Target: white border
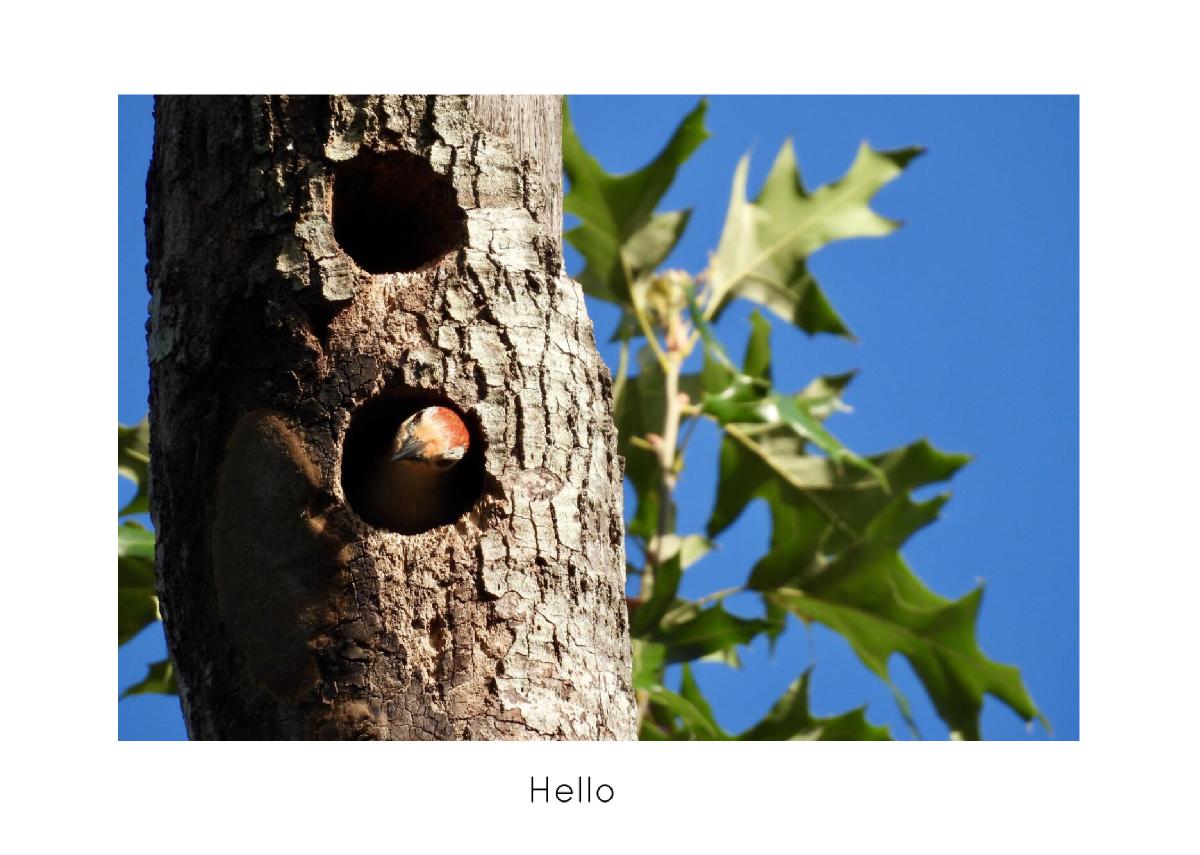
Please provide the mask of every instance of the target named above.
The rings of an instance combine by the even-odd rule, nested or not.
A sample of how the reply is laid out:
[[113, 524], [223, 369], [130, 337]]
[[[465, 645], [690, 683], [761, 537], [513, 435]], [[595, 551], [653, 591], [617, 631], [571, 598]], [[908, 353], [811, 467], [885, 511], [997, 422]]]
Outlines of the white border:
[[[527, 851], [539, 840], [564, 850], [641, 850], [651, 839], [708, 852], [767, 845], [857, 853], [875, 845], [902, 852], [1078, 849], [1085, 845], [1172, 852], [1190, 838], [1184, 778], [1192, 764], [1190, 717], [1198, 699], [1189, 656], [1196, 649], [1195, 458], [1196, 191], [1195, 148], [1194, 30], [1167, 2], [1112, 9], [1081, 3], [866, 3], [817, 10], [781, 3], [669, 8], [608, 0], [603, 3], [408, 7], [297, 3], [269, 11], [223, 2], [181, 6], [151, 2], [37, 15], [24, 6], [5, 23], [10, 89], [3, 136], [9, 177], [5, 342], [10, 478], [6, 700], [10, 835], [47, 849], [103, 843], [210, 852], [301, 846], [406, 849], [425, 842], [450, 850]], [[111, 617], [111, 579], [95, 570], [95, 555], [111, 553], [111, 454], [114, 390], [116, 92], [117, 91], [391, 91], [1082, 93], [1082, 542], [1082, 742], [1077, 744], [463, 745], [320, 746], [116, 744]], [[531, 806], [523, 802], [528, 774], [605, 779], [618, 793], [610, 805]]]

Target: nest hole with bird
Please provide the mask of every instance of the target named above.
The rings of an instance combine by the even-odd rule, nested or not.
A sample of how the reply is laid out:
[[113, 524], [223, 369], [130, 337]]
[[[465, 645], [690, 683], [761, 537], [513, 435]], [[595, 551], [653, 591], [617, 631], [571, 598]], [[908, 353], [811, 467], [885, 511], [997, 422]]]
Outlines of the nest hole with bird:
[[331, 214], [334, 237], [342, 249], [366, 272], [378, 274], [414, 271], [440, 259], [467, 243], [466, 214], [457, 202], [455, 191], [448, 178], [437, 173], [425, 159], [403, 151], [376, 152], [365, 151], [336, 167], [333, 181]]
[[458, 520], [474, 506], [482, 494], [485, 479], [482, 429], [476, 417], [443, 396], [423, 391], [387, 391], [365, 402], [355, 410], [343, 440], [341, 474], [343, 492], [351, 509], [368, 525], [408, 535], [417, 534]]

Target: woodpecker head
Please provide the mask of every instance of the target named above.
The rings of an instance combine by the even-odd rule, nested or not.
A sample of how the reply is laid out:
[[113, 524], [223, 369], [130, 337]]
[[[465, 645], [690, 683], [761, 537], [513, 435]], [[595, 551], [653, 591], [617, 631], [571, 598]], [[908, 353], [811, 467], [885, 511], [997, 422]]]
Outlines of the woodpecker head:
[[399, 426], [389, 451], [389, 460], [415, 466], [427, 467], [432, 472], [447, 472], [460, 462], [468, 449], [470, 438], [467, 428], [461, 417], [447, 407], [431, 406], [420, 410], [408, 418]]

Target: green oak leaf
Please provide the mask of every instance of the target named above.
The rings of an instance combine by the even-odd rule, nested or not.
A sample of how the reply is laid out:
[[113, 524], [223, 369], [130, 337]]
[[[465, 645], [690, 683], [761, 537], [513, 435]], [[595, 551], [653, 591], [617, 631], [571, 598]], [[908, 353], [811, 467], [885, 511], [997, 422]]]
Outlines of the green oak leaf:
[[159, 619], [157, 600], [155, 590], [154, 535], [135, 521], [128, 520], [118, 527], [118, 644], [122, 644], [132, 638], [146, 626]]
[[581, 254], [587, 264], [577, 278], [589, 295], [627, 307], [632, 307], [632, 284], [652, 272], [669, 255], [687, 226], [690, 210], [654, 214], [654, 209], [674, 180], [677, 170], [709, 135], [703, 124], [707, 105], [703, 100], [684, 118], [662, 151], [644, 168], [624, 175], [610, 175], [583, 147], [572, 125], [565, 101], [563, 112], [563, 165], [571, 186], [563, 201], [564, 211], [578, 216], [582, 223], [564, 236]]
[[148, 469], [149, 461], [149, 423], [147, 417], [136, 425], [130, 426], [118, 425], [118, 473], [134, 482], [137, 488], [137, 492], [127, 505], [119, 510], [119, 516], [148, 512], [149, 508], [148, 499], [149, 477]]
[[[731, 737], [718, 724], [711, 708], [692, 676], [689, 666], [684, 665], [682, 669], [683, 676], [679, 693], [674, 692], [662, 686], [656, 686], [648, 692], [649, 701], [655, 713], [654, 720], [670, 729], [667, 738], [689, 740], [726, 740]], [[663, 733], [659, 734], [650, 738], [663, 738]]]
[[[700, 408], [737, 437], [752, 436], [757, 432], [779, 427], [820, 448], [834, 464], [848, 463], [870, 473], [887, 489], [886, 474], [868, 460], [849, 449], [824, 427], [821, 414], [827, 414], [832, 402], [828, 396], [814, 396], [808, 392], [793, 396], [778, 393], [769, 384], [770, 372], [769, 323], [756, 311], [751, 316], [752, 329], [743, 370], [735, 367], [699, 309], [693, 294], [689, 297], [689, 305], [692, 319], [704, 345], [707, 365], [702, 374], [706, 391]], [[814, 461], [822, 458], [808, 456]]]
[[857, 370], [836, 375], [824, 375], [816, 378], [797, 396], [802, 400], [807, 411], [816, 418], [823, 420], [834, 412], [852, 412], [842, 399], [842, 393], [857, 374]]
[[147, 676], [137, 684], [127, 689], [122, 693], [121, 698], [142, 694], [164, 694], [173, 695], [178, 694], [178, 687], [172, 662], [169, 658], [150, 664]]
[[651, 636], [654, 641], [664, 645], [666, 662], [675, 663], [711, 657], [736, 666], [736, 647], [750, 643], [757, 635], [777, 628], [771, 621], [757, 618], [744, 618], [731, 614], [719, 602], [706, 608], [692, 602], [681, 602], [673, 606], [663, 617], [660, 624]]
[[[767, 591], [786, 586], [800, 585], [825, 569], [830, 561], [826, 556], [832, 554], [839, 545], [839, 533], [812, 513], [783, 510], [773, 517], [773, 526], [777, 526], [781, 536], [773, 539], [771, 548], [753, 567], [746, 587], [752, 590]], [[895, 518], [897, 524], [891, 533], [896, 539], [893, 548], [898, 548], [907, 537], [934, 520], [950, 495], [944, 494], [922, 504], [914, 504], [906, 493], [893, 499], [869, 525], [876, 527]]]
[[809, 709], [810, 668], [792, 683], [763, 719], [736, 737], [740, 740], [805, 740], [810, 741], [891, 740], [889, 728], [871, 725], [866, 719], [864, 707], [840, 715], [821, 718], [813, 717]]
[[737, 166], [724, 228], [710, 270], [711, 291], [708, 316], [716, 318], [734, 296], [752, 300], [811, 334], [822, 332], [854, 337], [828, 301], [808, 269], [807, 260], [811, 254], [834, 240], [887, 235], [900, 225], [873, 212], [869, 203], [880, 188], [898, 176], [924, 149], [910, 148], [893, 151], [876, 151], [864, 142], [845, 177], [809, 193], [803, 186], [790, 139], [781, 148], [757, 198], [752, 203], [745, 198], [750, 155], [744, 156]]
[[946, 481], [972, 459], [969, 454], [942, 452], [923, 439], [914, 443], [867, 457], [887, 478], [887, 488], [871, 478], [851, 470], [840, 471], [826, 462], [823, 471], [810, 473], [813, 483], [812, 492], [819, 496], [842, 524], [834, 528], [826, 545], [828, 552], [838, 552], [858, 538], [865, 527], [875, 518], [876, 514], [900, 495], [924, 485]]
[[935, 594], [920, 581], [901, 557], [896, 547], [921, 526], [932, 522], [945, 497], [918, 504], [904, 497], [896, 500], [867, 527], [863, 541], [848, 549], [821, 572], [808, 578], [801, 589], [782, 589], [763, 595], [805, 620], [820, 622], [845, 637], [865, 665], [891, 686], [886, 662], [894, 652], [906, 656], [928, 693], [938, 713], [954, 733], [968, 739], [980, 739], [979, 719], [984, 693], [991, 693], [1028, 722], [1036, 718], [1046, 723], [1026, 691], [1017, 668], [992, 661], [980, 651], [975, 636], [975, 620], [983, 592], [980, 587], [955, 602]]
[[[871, 725], [865, 717], [865, 709], [859, 708], [840, 715], [825, 717], [813, 717], [808, 705], [811, 668], [793, 682], [762, 720], [735, 737], [721, 727], [695, 679], [689, 666], [684, 664], [678, 693], [658, 685], [648, 692], [650, 703], [655, 709], [655, 722], [668, 730], [671, 739], [719, 741], [731, 740], [760, 741], [810, 740], [814, 741], [891, 740], [888, 728]], [[667, 734], [653, 727], [656, 732], [640, 738], [663, 739]]]
[[[654, 719], [645, 723], [639, 733], [639, 739], [706, 740], [723, 740], [728, 738], [724, 732], [717, 729], [705, 718], [704, 713], [680, 695], [660, 686], [653, 689], [648, 693]], [[668, 730], [664, 733], [660, 731], [657, 735], [650, 735], [646, 732], [655, 730], [654, 723], [661, 723], [665, 720]]]
[[[810, 521], [822, 529], [813, 536], [829, 538], [827, 551], [839, 551], [845, 544], [860, 538], [862, 529], [899, 493], [948, 479], [970, 460], [970, 455], [942, 452], [923, 440], [866, 459], [886, 476], [889, 489], [885, 489], [876, 476], [866, 472], [837, 466], [827, 459], [805, 453], [805, 442], [792, 431], [774, 427], [727, 425], [720, 456], [717, 498], [707, 528], [708, 537], [716, 537], [739, 517], [752, 499], [765, 499], [772, 509], [773, 528], [793, 531]], [[788, 508], [807, 508], [811, 510], [782, 518], [775, 516]], [[823, 529], [833, 527], [827, 535]]]
[[779, 425], [796, 434], [802, 439], [821, 449], [834, 464], [846, 462], [870, 472], [882, 481], [884, 474], [871, 464], [870, 460], [859, 456], [823, 427], [820, 418], [812, 414], [801, 400], [772, 391], [761, 397], [749, 397], [744, 386], [734, 385], [721, 394], [706, 396], [701, 405], [703, 412], [711, 416], [724, 427], [737, 425], [742, 435], [754, 435], [754, 431], [746, 430], [747, 426], [756, 425], [771, 427]]
[[[624, 245], [618, 244], [615, 237], [605, 233], [592, 224], [585, 223], [567, 231], [564, 236], [584, 257], [586, 265], [576, 278], [589, 296], [621, 305], [632, 305], [632, 284], [657, 268], [670, 253], [685, 229], [690, 215], [689, 210], [654, 215], [648, 223], [625, 239]], [[636, 322], [631, 317], [619, 328], [626, 335], [641, 334]]]

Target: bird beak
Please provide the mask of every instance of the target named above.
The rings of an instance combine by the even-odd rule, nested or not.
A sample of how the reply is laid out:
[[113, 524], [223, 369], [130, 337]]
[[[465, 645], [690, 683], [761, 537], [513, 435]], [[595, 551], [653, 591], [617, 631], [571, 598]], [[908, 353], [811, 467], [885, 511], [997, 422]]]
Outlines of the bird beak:
[[420, 456], [423, 452], [425, 443], [413, 437], [409, 437], [400, 448], [391, 458], [392, 462]]

